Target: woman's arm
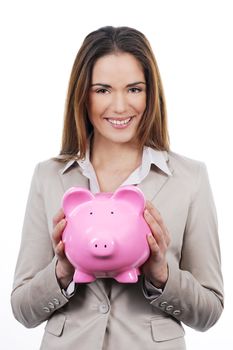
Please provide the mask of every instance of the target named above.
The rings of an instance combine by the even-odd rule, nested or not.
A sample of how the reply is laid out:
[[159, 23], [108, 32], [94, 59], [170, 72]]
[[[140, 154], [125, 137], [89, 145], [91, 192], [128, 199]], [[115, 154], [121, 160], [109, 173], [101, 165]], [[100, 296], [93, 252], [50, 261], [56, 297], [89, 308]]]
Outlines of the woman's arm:
[[40, 179], [39, 174], [40, 168], [39, 163], [35, 169], [28, 198], [22, 233], [22, 238], [20, 250], [16, 267], [12, 294], [11, 299], [12, 308], [15, 318], [20, 322], [27, 327], [34, 327], [50, 317], [52, 313], [68, 302], [68, 300], [63, 294], [55, 273], [57, 262], [57, 258], [54, 254], [53, 246], [49, 232], [43, 198], [41, 194], [40, 185]]
[[223, 284], [221, 270], [220, 252], [217, 225], [217, 221], [215, 207], [209, 182], [207, 172], [205, 166], [201, 164], [198, 171], [196, 184], [189, 210], [185, 229], [180, 262], [169, 249], [167, 253], [168, 271], [168, 279], [160, 296], [154, 298], [150, 296], [152, 305], [193, 328], [201, 331], [205, 331], [216, 323], [222, 313], [223, 307]]

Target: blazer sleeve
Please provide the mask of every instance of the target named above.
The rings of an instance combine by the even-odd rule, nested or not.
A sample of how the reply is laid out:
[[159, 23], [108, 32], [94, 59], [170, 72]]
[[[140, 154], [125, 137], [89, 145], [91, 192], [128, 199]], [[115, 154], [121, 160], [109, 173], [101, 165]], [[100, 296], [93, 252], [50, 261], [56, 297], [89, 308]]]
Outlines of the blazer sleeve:
[[40, 189], [40, 163], [35, 168], [33, 175], [28, 199], [26, 209], [23, 226], [21, 244], [18, 259], [16, 266], [14, 279], [13, 290], [11, 296], [11, 304], [14, 315], [17, 320], [27, 327], [34, 327], [50, 317], [52, 313], [68, 302], [68, 298], [64, 296], [55, 275], [55, 268], [57, 260], [54, 255], [53, 248], [49, 232], [43, 198]]
[[199, 331], [205, 331], [215, 324], [221, 315], [223, 308], [223, 282], [221, 270], [221, 264], [219, 240], [218, 236], [216, 211], [205, 165], [201, 162], [196, 178], [195, 187], [189, 209], [185, 229], [180, 261], [170, 253], [168, 252], [168, 259], [169, 275], [168, 280], [162, 294], [153, 298], [146, 289], [145, 283], [143, 288], [145, 297], [148, 298], [153, 306], [161, 310], [187, 325]]

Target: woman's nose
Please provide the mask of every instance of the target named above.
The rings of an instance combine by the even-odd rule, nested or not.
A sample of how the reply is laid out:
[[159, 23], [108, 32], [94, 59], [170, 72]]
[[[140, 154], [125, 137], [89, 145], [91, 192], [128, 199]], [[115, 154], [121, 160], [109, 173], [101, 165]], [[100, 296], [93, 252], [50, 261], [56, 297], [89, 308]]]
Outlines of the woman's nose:
[[119, 114], [121, 114], [125, 112], [127, 108], [127, 100], [126, 95], [125, 97], [123, 93], [117, 93], [113, 98], [112, 102], [113, 112]]

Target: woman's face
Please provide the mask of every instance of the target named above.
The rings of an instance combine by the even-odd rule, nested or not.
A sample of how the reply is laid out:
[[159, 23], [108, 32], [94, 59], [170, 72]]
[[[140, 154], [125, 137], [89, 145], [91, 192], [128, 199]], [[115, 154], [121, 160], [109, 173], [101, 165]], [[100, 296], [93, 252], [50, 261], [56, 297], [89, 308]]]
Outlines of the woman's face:
[[94, 130], [95, 141], [100, 141], [104, 139], [116, 143], [126, 143], [131, 141], [135, 134], [146, 107], [146, 83], [143, 70], [139, 61], [132, 55], [128, 53], [119, 53], [115, 54], [110, 54], [102, 57], [97, 60], [93, 68], [91, 86], [89, 95], [88, 108], [89, 118], [93, 126]]

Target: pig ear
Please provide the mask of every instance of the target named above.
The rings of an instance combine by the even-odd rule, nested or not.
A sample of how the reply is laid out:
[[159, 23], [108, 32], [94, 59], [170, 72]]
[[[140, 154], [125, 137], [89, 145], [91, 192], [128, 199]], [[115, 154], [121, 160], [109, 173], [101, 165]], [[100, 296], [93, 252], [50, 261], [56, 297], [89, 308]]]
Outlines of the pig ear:
[[142, 213], [145, 207], [145, 200], [143, 192], [135, 186], [123, 186], [116, 190], [111, 198], [126, 202], [132, 207], [134, 208], [136, 212]]
[[73, 210], [75, 208], [79, 205], [86, 202], [91, 200], [95, 198], [93, 194], [87, 189], [79, 187], [73, 187], [71, 188], [65, 192], [64, 197], [63, 195], [62, 205], [65, 215], [70, 214]]

